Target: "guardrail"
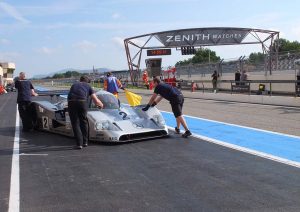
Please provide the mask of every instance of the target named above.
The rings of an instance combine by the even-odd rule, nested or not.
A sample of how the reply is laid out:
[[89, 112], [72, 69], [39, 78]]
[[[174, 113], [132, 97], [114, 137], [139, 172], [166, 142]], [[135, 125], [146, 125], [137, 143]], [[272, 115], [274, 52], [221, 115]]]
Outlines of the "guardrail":
[[[241, 93], [256, 94], [273, 95], [277, 94], [282, 95], [289, 95], [300, 96], [300, 80], [249, 80], [245, 81], [225, 80], [219, 80], [217, 84], [218, 90], [224, 92], [228, 92], [232, 93], [237, 92]], [[200, 91], [205, 92], [209, 91], [210, 93], [212, 90], [212, 80], [181, 80], [176, 82], [176, 87], [183, 90]], [[36, 84], [47, 85], [53, 87], [61, 87], [65, 86], [68, 87], [73, 83], [58, 81], [59, 82], [52, 81], [42, 82], [41, 79], [38, 83], [37, 81]], [[137, 81], [134, 85], [129, 82], [123, 82], [125, 87], [134, 88], [146, 88], [143, 81]], [[92, 86], [99, 88], [103, 87], [103, 83], [95, 82], [91, 82]], [[281, 89], [274, 89], [275, 85], [283, 88]], [[258, 89], [261, 85], [264, 89]], [[174, 85], [174, 82], [171, 83]]]
[[[218, 90], [232, 93], [236, 92], [243, 93], [247, 93], [250, 95], [251, 93], [260, 94], [271, 95], [275, 94], [290, 95], [300, 96], [300, 81], [294, 80], [249, 80], [245, 81], [225, 80], [219, 80], [217, 84], [218, 84]], [[208, 91], [212, 91], [212, 81], [208, 80], [188, 80], [184, 81], [178, 81], [176, 86], [181, 88], [181, 89], [194, 91], [199, 90], [203, 92]], [[278, 88], [274, 90], [273, 88], [275, 84], [285, 88], [283, 89], [278, 89]], [[287, 84], [288, 86], [290, 88], [287, 88]]]

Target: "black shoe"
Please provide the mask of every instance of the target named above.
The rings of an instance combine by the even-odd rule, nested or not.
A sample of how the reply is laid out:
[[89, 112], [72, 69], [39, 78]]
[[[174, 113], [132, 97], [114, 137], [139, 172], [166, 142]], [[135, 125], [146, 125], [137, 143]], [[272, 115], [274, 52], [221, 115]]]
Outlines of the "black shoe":
[[76, 146], [75, 149], [81, 150], [83, 148], [80, 144], [79, 146]]
[[88, 145], [86, 142], [84, 145], [83, 143], [83, 147], [87, 147]]
[[182, 137], [187, 138], [187, 137], [192, 135], [193, 134], [189, 131], [191, 130], [187, 130], [187, 132], [186, 130], [184, 134], [182, 134]]
[[176, 127], [175, 128], [175, 132], [176, 134], [180, 134], [180, 129]]

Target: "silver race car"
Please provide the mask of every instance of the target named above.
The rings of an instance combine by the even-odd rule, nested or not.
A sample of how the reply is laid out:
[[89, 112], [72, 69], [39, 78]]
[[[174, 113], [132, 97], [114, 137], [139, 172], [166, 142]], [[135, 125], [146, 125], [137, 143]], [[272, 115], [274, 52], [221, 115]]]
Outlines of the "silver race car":
[[[98, 109], [90, 99], [89, 103], [89, 107], [87, 115], [89, 126], [89, 141], [112, 142], [125, 142], [167, 136], [168, 134], [168, 130], [165, 121], [157, 108], [151, 107], [147, 112], [141, 111], [143, 105], [132, 107], [125, 104], [120, 104], [119, 100], [113, 95], [111, 93], [104, 91], [98, 91], [96, 94], [103, 103], [104, 105], [104, 109]], [[67, 100], [64, 99], [52, 104], [50, 101], [33, 101], [33, 113], [36, 124], [36, 128], [42, 130], [69, 136], [73, 136], [73, 134], [70, 119], [67, 108]], [[47, 94], [51, 96], [57, 96], [64, 93], [57, 92], [57, 93], [50, 92]]]

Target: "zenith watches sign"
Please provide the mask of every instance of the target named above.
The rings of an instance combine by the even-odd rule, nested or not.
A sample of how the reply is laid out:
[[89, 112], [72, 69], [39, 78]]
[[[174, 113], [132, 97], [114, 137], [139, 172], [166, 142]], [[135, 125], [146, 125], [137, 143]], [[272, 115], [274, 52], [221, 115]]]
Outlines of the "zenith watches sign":
[[166, 47], [190, 46], [213, 45], [221, 45], [236, 44], [240, 44], [243, 40], [249, 33], [251, 31], [248, 29], [242, 29], [220, 28], [209, 28], [207, 29], [196, 29], [180, 30], [167, 32], [163, 32], [156, 35], [157, 39]]

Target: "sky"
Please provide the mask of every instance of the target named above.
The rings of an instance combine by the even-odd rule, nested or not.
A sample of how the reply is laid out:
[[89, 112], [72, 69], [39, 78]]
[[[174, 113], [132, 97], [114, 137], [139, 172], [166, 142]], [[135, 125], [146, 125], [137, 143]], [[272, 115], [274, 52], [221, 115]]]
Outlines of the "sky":
[[[187, 28], [218, 27], [236, 27], [266, 29], [280, 31], [280, 37], [293, 41], [300, 40], [300, 1], [294, 0], [280, 1], [262, 0], [235, 0], [227, 1], [223, 0], [215, 1], [189, 0], [65, 0], [8, 0], [0, 2], [0, 62], [13, 62], [16, 66], [16, 74], [22, 71], [26, 72], [28, 78], [36, 75], [52, 73], [60, 70], [72, 68], [80, 69], [105, 68], [116, 70], [128, 69], [123, 39], [148, 33]], [[226, 46], [210, 47], [223, 59], [236, 58], [242, 55], [248, 55], [252, 52], [261, 52], [261, 47], [257, 45], [243, 45], [239, 46]], [[178, 52], [172, 52], [172, 56], [163, 56], [163, 66], [174, 66], [177, 61], [185, 59], [192, 56], [183, 56]], [[143, 57], [141, 65], [145, 66]]]

